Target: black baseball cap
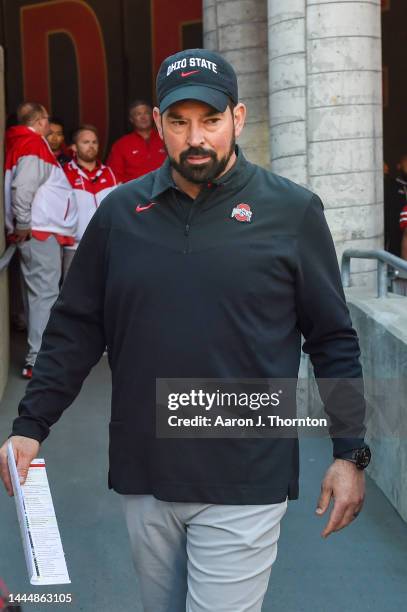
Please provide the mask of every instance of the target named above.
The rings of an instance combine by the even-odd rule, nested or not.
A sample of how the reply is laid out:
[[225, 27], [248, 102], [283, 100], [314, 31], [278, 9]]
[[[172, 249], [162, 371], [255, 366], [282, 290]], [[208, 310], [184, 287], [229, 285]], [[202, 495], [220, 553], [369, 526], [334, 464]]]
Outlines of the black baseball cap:
[[161, 113], [168, 109], [174, 103], [189, 99], [201, 101], [210, 105], [220, 112], [225, 111], [230, 99], [237, 105], [238, 99], [238, 91], [237, 78], [233, 68], [219, 53], [203, 49], [188, 49], [170, 56], [163, 61], [157, 74], [156, 85], [158, 105]]

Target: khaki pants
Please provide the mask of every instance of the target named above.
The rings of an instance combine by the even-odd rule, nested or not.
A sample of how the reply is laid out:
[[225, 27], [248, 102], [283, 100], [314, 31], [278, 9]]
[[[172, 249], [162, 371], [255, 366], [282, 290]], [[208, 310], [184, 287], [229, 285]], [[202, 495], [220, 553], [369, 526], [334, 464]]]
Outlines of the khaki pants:
[[197, 503], [185, 503], [160, 501], [150, 495], [121, 495], [122, 499], [143, 606], [145, 612], [259, 612], [266, 592], [272, 566], [277, 556], [277, 543], [280, 532], [280, 522], [287, 509], [287, 501], [278, 504], [264, 505], [220, 505]]
[[18, 245], [20, 253], [20, 264], [26, 290], [27, 304], [27, 332], [28, 350], [26, 358], [26, 364], [34, 365], [38, 353], [40, 349], [43, 333], [48, 322], [51, 309], [58, 296], [61, 273], [62, 249], [54, 236], [50, 236], [47, 240], [41, 241], [33, 238]]

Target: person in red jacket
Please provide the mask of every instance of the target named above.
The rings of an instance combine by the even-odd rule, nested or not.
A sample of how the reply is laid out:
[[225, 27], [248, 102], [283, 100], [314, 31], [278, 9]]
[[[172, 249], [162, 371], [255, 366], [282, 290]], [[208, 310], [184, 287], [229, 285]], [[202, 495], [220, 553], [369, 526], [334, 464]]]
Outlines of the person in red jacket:
[[49, 132], [46, 138], [51, 149], [61, 166], [63, 166], [72, 159], [72, 153], [65, 143], [64, 129], [64, 125], [61, 119], [55, 116], [49, 118]]
[[124, 183], [144, 175], [160, 167], [166, 157], [164, 143], [153, 126], [152, 111], [151, 105], [142, 100], [137, 100], [129, 106], [129, 121], [133, 127], [133, 131], [117, 140], [112, 147], [106, 163], [113, 171], [118, 181]]
[[51, 308], [59, 294], [59, 285], [61, 274], [61, 262], [63, 246], [74, 245], [78, 219], [76, 203], [72, 197], [72, 189], [60, 164], [52, 152], [46, 139], [49, 132], [49, 116], [46, 109], [40, 104], [35, 102], [23, 102], [17, 109], [18, 124], [8, 130], [4, 180], [5, 218], [7, 237], [8, 242], [15, 242], [18, 246], [21, 272], [23, 277], [27, 300], [27, 337], [28, 349], [21, 375], [27, 379], [31, 378], [34, 364], [41, 345], [42, 335], [48, 321]]
[[402, 233], [401, 246], [401, 258], [407, 260], [407, 205], [403, 207], [403, 208], [400, 214], [400, 229]]
[[86, 123], [77, 128], [72, 136], [73, 144], [74, 159], [64, 165], [65, 174], [72, 188], [72, 193], [75, 200], [78, 212], [78, 221], [74, 244], [68, 245], [64, 248], [63, 261], [63, 277], [65, 278], [79, 243], [93, 215], [96, 211], [104, 197], [110, 193], [118, 184], [112, 169], [98, 161], [99, 141], [97, 128]]

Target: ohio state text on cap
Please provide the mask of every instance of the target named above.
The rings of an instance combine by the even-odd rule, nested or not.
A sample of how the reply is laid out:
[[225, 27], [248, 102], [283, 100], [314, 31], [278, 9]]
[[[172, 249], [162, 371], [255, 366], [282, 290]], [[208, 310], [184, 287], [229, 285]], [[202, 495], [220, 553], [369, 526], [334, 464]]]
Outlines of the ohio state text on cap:
[[220, 112], [224, 112], [230, 99], [237, 105], [238, 99], [237, 77], [233, 68], [219, 53], [202, 49], [189, 49], [177, 53], [165, 59], [161, 65], [156, 79], [157, 99], [161, 114], [174, 103], [189, 99], [201, 101], [210, 105]]

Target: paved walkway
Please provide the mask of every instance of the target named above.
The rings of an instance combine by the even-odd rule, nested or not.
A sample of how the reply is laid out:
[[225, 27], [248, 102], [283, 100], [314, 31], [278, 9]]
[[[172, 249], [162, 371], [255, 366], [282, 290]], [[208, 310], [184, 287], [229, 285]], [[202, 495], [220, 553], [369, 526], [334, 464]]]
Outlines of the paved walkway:
[[[106, 357], [102, 359], [86, 382], [78, 399], [54, 427], [51, 435], [43, 444], [41, 454], [45, 458], [72, 584], [58, 587], [32, 588], [27, 578], [13, 500], [0, 489], [0, 575], [13, 593], [72, 593], [73, 604], [47, 605], [24, 604], [23, 611], [38, 612], [61, 610], [92, 612], [141, 612], [125, 529], [118, 496], [107, 489], [107, 444], [110, 394], [110, 377]], [[277, 561], [273, 569], [271, 583], [262, 612], [391, 612], [407, 610], [407, 527], [374, 483], [368, 480], [368, 494], [364, 512], [352, 526], [324, 541], [319, 534], [325, 520], [314, 516], [314, 510], [322, 476], [330, 460], [330, 442], [322, 440], [306, 440], [301, 443], [301, 499], [289, 504], [289, 510], [283, 522]], [[0, 407], [0, 436], [2, 440], [9, 434], [9, 426], [26, 385], [19, 377], [19, 367], [22, 354], [23, 335], [14, 337], [15, 354], [8, 387]]]

